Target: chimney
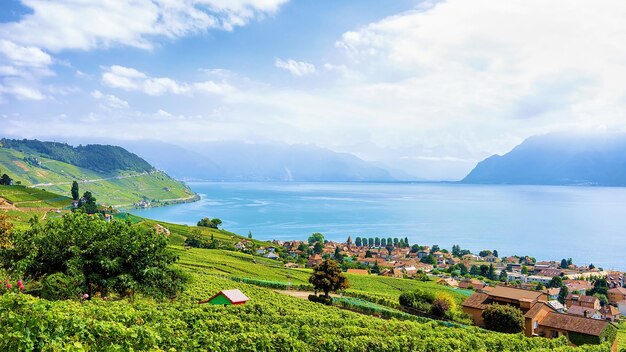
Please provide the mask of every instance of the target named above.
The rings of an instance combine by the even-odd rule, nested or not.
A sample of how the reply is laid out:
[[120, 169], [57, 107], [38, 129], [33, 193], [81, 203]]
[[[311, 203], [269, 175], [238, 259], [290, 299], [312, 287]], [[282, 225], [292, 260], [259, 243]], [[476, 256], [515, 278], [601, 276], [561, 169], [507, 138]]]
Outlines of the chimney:
[[584, 317], [587, 318], [588, 318], [588, 312], [589, 311], [585, 310], [582, 312], [584, 313]]

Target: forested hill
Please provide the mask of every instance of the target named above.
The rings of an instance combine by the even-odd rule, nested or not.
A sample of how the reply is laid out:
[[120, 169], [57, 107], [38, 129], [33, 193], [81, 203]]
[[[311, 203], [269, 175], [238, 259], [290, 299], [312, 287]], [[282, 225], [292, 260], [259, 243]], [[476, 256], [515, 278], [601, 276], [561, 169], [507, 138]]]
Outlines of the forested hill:
[[505, 155], [494, 155], [480, 162], [461, 182], [479, 184], [516, 184], [549, 185], [587, 185], [610, 186], [626, 186], [626, 133], [592, 133], [584, 134], [562, 133], [553, 133], [529, 138]]
[[40, 140], [29, 140], [1, 139], [0, 144], [4, 147], [20, 151], [29, 154], [33, 154], [94, 171], [107, 173], [121, 171], [148, 172], [154, 169], [150, 164], [141, 158], [119, 146], [103, 145], [96, 144], [74, 147], [65, 143], [38, 141]]
[[73, 181], [78, 181], [80, 192], [91, 191], [98, 203], [118, 207], [132, 207], [139, 204], [155, 206], [195, 200], [198, 196], [183, 183], [171, 178], [164, 172], [157, 170], [144, 160], [120, 147], [105, 145], [92, 145], [73, 147], [67, 144], [24, 140], [19, 141], [2, 139], [0, 150], [0, 174], [6, 173], [16, 184], [43, 189], [69, 197]]

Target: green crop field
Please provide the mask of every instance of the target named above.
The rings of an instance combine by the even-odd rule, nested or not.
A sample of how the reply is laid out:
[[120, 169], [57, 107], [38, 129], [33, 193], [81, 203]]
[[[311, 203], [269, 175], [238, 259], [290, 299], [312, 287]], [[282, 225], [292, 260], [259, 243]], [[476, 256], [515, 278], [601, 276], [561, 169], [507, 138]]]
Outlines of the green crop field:
[[0, 148], [0, 172], [9, 174], [15, 181], [27, 186], [31, 186], [60, 194], [69, 196], [72, 181], [78, 181], [81, 194], [86, 191], [92, 192], [100, 203], [120, 207], [130, 207], [145, 197], [156, 205], [165, 205], [179, 201], [183, 199], [190, 200], [194, 199], [195, 194], [182, 183], [174, 180], [162, 172], [156, 171], [148, 173], [126, 172], [120, 172], [105, 174], [82, 168], [59, 161], [37, 156], [39, 164], [33, 163], [30, 155], [12, 149]]
[[[170, 248], [181, 258], [177, 266], [189, 275], [190, 281], [183, 292], [173, 300], [157, 301], [138, 295], [133, 299], [104, 299], [96, 297], [87, 301], [70, 300], [50, 301], [15, 292], [0, 295], [0, 351], [15, 351], [27, 350], [116, 351], [134, 350], [169, 351], [211, 350], [216, 351], [532, 351], [609, 351], [608, 345], [588, 346], [580, 349], [568, 346], [566, 339], [525, 338], [522, 334], [506, 335], [468, 326], [460, 327], [409, 315], [363, 299], [346, 297], [336, 300], [344, 309], [324, 305], [278, 293], [271, 289], [234, 280], [239, 277], [274, 282], [286, 282], [288, 272], [294, 284], [305, 284], [311, 271], [307, 269], [285, 269], [282, 262], [238, 252], [212, 249], [185, 248], [181, 245], [186, 235], [199, 231], [202, 235], [236, 243], [243, 238], [227, 231], [164, 223], [120, 213], [118, 218], [148, 228], [160, 225], [170, 229]], [[429, 282], [373, 276], [348, 275], [352, 285], [348, 292], [384, 297], [396, 301], [400, 293], [417, 288], [448, 292], [458, 300], [467, 295], [466, 291], [452, 289]], [[238, 288], [251, 299], [241, 306], [215, 306], [197, 303], [220, 291]], [[389, 320], [345, 310], [358, 308], [375, 314], [391, 313]], [[22, 217], [40, 214], [35, 211], [7, 211], [13, 221], [19, 213]], [[29, 198], [24, 194], [15, 194], [13, 199], [39, 200]], [[61, 216], [55, 213], [48, 216]]]

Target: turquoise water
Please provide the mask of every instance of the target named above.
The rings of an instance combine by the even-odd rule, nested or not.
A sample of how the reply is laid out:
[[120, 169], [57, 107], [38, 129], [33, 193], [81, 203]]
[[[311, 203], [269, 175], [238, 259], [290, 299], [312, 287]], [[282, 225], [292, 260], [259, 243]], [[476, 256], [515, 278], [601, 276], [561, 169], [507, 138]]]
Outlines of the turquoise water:
[[571, 257], [578, 264], [592, 264], [606, 268], [626, 270], [626, 235], [626, 188], [559, 187], [547, 186], [502, 186], [438, 184], [374, 183], [189, 183], [190, 187], [203, 197], [199, 202], [135, 211], [137, 215], [169, 222], [194, 224], [202, 217], [217, 217], [223, 220], [224, 228], [243, 235], [251, 231], [254, 237], [260, 239], [304, 239], [314, 232], [322, 232], [327, 239], [344, 241], [347, 237], [408, 237], [411, 243], [426, 245], [438, 244], [446, 249], [456, 244], [474, 251], [485, 249], [497, 249], [501, 255], [529, 255], [541, 260], [558, 260]]

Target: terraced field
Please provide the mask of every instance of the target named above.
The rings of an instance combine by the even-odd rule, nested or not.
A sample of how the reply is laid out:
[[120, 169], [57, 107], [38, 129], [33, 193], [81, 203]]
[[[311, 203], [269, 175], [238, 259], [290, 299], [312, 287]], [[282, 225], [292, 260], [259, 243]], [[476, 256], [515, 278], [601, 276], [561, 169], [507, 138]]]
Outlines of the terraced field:
[[80, 192], [90, 191], [95, 195], [99, 203], [120, 207], [130, 207], [145, 197], [157, 205], [165, 205], [176, 202], [193, 200], [196, 195], [184, 184], [171, 178], [164, 173], [159, 171], [141, 173], [133, 172], [117, 172], [105, 174], [82, 168], [59, 161], [37, 156], [38, 164], [32, 161], [34, 156], [10, 149], [0, 147], [0, 172], [9, 174], [16, 182], [20, 182], [25, 185], [69, 196], [72, 182], [76, 180], [79, 184]]

